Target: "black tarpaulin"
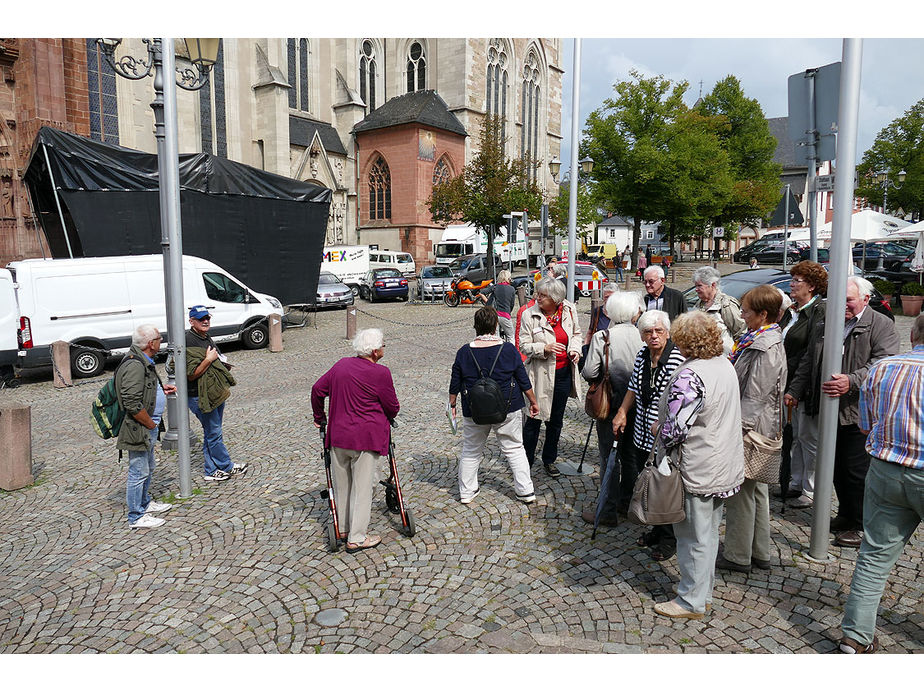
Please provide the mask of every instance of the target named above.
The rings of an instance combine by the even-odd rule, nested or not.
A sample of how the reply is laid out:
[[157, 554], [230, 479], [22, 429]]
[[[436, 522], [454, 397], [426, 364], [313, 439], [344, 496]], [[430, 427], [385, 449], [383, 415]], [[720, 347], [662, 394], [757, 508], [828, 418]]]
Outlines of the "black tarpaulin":
[[[221, 266], [256, 291], [276, 296], [286, 305], [314, 302], [332, 192], [327, 188], [273, 174], [209, 154], [179, 154], [179, 175], [183, 254], [201, 257]], [[53, 257], [110, 256], [161, 253], [157, 155], [106, 144], [43, 126], [37, 135], [24, 179]]]

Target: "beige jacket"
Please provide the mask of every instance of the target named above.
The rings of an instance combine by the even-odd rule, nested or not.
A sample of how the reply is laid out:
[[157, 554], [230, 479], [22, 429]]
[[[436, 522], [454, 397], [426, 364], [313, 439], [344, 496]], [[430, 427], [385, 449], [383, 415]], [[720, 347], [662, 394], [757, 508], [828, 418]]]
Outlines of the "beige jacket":
[[[548, 421], [550, 417], [554, 387], [555, 369], [555, 354], [545, 355], [545, 346], [556, 341], [554, 330], [549, 324], [538, 305], [533, 305], [525, 310], [522, 315], [519, 333], [519, 348], [525, 360], [525, 365], [539, 405], [539, 420]], [[583, 337], [574, 304], [564, 300], [561, 326], [569, 336], [567, 348], [569, 352], [581, 353]], [[572, 386], [571, 397], [581, 398], [583, 394], [578, 368], [572, 364]]]

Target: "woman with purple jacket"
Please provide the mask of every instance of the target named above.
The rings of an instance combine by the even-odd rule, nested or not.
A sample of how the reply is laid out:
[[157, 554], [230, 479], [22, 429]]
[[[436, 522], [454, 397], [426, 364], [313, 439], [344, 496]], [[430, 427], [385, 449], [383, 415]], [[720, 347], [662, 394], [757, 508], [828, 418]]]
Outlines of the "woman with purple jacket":
[[[400, 408], [389, 368], [376, 363], [384, 356], [384, 337], [381, 329], [372, 328], [359, 331], [352, 342], [356, 356], [341, 359], [314, 384], [310, 395], [315, 425], [319, 428], [327, 422], [325, 446], [330, 448], [339, 527], [348, 530], [346, 550], [351, 553], [374, 547], [380, 543], [382, 537], [367, 535], [370, 514], [374, 471], [379, 468], [381, 457], [387, 456], [390, 439], [390, 425]], [[324, 399], [330, 397], [329, 413], [325, 416]]]

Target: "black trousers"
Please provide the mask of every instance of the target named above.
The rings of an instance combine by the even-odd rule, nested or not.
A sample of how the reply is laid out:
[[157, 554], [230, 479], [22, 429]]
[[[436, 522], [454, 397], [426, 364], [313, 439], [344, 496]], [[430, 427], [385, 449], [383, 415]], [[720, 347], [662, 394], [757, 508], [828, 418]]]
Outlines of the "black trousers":
[[[652, 538], [652, 542], [670, 544], [676, 547], [676, 542], [672, 525], [663, 525], [653, 526], [648, 533]], [[648, 459], [650, 451], [642, 450], [631, 444], [632, 456], [632, 463], [635, 478], [636, 478]], [[631, 500], [631, 489], [628, 496]]]
[[851, 529], [862, 530], [863, 518], [863, 504], [866, 476], [871, 461], [865, 448], [866, 436], [856, 424], [838, 425], [835, 447], [835, 457], [833, 483], [837, 495], [839, 506], [837, 516], [850, 521]]
[[636, 465], [630, 431], [632, 430], [634, 412], [629, 413], [626, 430], [619, 440], [615, 462], [618, 466], [611, 474], [609, 488], [603, 490], [602, 483], [614, 440], [612, 428], [613, 415], [606, 420], [595, 421], [598, 440], [598, 453], [600, 464], [601, 493], [606, 493], [607, 499], [602, 509], [601, 518], [609, 522], [615, 522], [619, 508], [626, 509], [631, 499], [633, 489], [639, 470]]
[[[567, 402], [572, 386], [571, 363], [563, 368], [556, 370], [555, 375], [550, 417], [546, 424], [546, 433], [541, 456], [543, 464], [550, 465], [554, 463], [558, 455], [558, 446], [563, 425], [563, 417]], [[536, 449], [542, 423], [541, 419], [526, 418], [523, 429], [523, 443], [530, 466], [534, 465]]]

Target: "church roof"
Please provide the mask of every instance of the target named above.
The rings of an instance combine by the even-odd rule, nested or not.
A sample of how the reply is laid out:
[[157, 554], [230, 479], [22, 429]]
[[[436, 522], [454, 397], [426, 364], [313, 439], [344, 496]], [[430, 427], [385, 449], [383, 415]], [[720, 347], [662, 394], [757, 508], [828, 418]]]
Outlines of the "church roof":
[[370, 113], [361, 121], [354, 126], [352, 132], [357, 133], [390, 127], [403, 124], [416, 123], [430, 127], [468, 136], [462, 124], [454, 114], [450, 112], [446, 103], [434, 90], [425, 90], [410, 93], [390, 99], [384, 104]]
[[320, 140], [326, 151], [343, 155], [347, 153], [336, 130], [328, 123], [291, 115], [289, 119], [290, 131], [290, 143], [306, 147], [310, 146], [315, 132], [319, 133]]

